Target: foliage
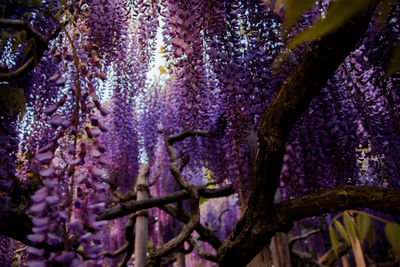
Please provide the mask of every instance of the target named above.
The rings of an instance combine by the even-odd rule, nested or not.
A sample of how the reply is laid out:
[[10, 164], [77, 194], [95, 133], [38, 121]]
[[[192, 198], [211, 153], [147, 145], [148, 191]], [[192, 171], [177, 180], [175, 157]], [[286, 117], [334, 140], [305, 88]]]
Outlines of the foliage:
[[[400, 225], [394, 222], [389, 221], [371, 214], [360, 211], [353, 210], [351, 211], [346, 211], [335, 216], [330, 223], [329, 227], [329, 231], [332, 247], [337, 254], [338, 252], [338, 247], [340, 239], [344, 240], [348, 246], [352, 246], [357, 239], [363, 245], [365, 240], [371, 248], [374, 241], [374, 225], [371, 219], [381, 223], [385, 224], [385, 232], [387, 240], [391, 245], [395, 253], [398, 261], [399, 257], [399, 248], [398, 237], [400, 229]], [[342, 217], [343, 224], [338, 220]], [[339, 238], [338, 237], [337, 233], [339, 233]]]
[[0, 99], [3, 105], [7, 108], [9, 113], [12, 118], [16, 112], [20, 114], [19, 118], [22, 120], [25, 110], [25, 98], [23, 94], [23, 89], [21, 88], [14, 88], [12, 87], [8, 84], [0, 84]]
[[[369, 7], [373, 1], [351, 0], [353, 1], [337, 0], [332, 3], [324, 15], [309, 28], [298, 34], [287, 44], [287, 49], [293, 49], [305, 42], [316, 39], [328, 34], [341, 26], [352, 16], [361, 10]], [[285, 3], [286, 13], [284, 22], [282, 28], [287, 31], [299, 18], [304, 12], [308, 10], [314, 5], [316, 1], [310, 0], [305, 0], [297, 1], [287, 0]], [[392, 54], [392, 61], [390, 66], [387, 71], [387, 75], [391, 75], [399, 71], [400, 58], [399, 57], [399, 47], [397, 47]], [[386, 20], [383, 16], [388, 14], [387, 13], [394, 1], [386, 0], [381, 2], [381, 19]]]

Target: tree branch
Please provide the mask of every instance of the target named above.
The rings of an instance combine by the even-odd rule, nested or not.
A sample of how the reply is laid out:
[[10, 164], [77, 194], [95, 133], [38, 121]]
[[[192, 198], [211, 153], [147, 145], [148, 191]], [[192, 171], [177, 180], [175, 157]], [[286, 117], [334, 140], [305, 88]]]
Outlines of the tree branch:
[[[162, 258], [161, 262], [161, 266], [170, 266], [168, 265], [175, 263], [173, 262], [177, 261], [177, 257], [176, 254], [174, 255], [170, 258]], [[191, 253], [192, 252], [194, 248], [193, 245], [189, 244], [191, 246], [187, 249], [182, 249], [184, 250], [180, 252], [182, 252], [186, 255]]]
[[256, 229], [263, 234], [263, 241], [265, 245], [277, 232], [288, 232], [292, 227], [295, 221], [306, 218], [351, 209], [364, 208], [368, 208], [383, 212], [400, 215], [400, 192], [396, 190], [379, 187], [369, 186], [339, 186], [333, 189], [324, 190], [299, 198], [278, 203], [274, 207], [272, 212], [265, 216], [261, 224], [255, 224]]
[[44, 45], [47, 45], [48, 41], [44, 36], [31, 26], [28, 22], [24, 20], [14, 19], [10, 19], [0, 18], [0, 28], [12, 28], [18, 30], [25, 30], [29, 36], [33, 37], [36, 41]]
[[135, 213], [130, 216], [129, 219], [126, 224], [125, 231], [125, 241], [124, 245], [120, 248], [114, 251], [110, 252], [102, 252], [103, 256], [107, 257], [114, 258], [119, 256], [125, 252], [124, 256], [118, 264], [118, 267], [126, 267], [128, 262], [132, 255], [134, 250], [134, 246], [135, 238], [134, 229], [136, 218], [136, 217], [141, 215], [139, 213]]
[[321, 229], [314, 229], [302, 235], [296, 236], [289, 239], [289, 248], [292, 248], [295, 242], [305, 239], [311, 236], [321, 232]]
[[223, 214], [229, 211], [229, 208], [225, 209], [219, 214], [218, 219], [218, 226], [214, 229], [211, 231], [216, 232], [222, 227], [222, 218]]
[[208, 137], [212, 136], [213, 132], [211, 131], [195, 130], [191, 130], [193, 131], [186, 131], [176, 135], [173, 135], [167, 138], [167, 142], [169, 146], [172, 146], [175, 142], [182, 141], [187, 138], [189, 137], [196, 136], [204, 137]]
[[[157, 197], [153, 197], [145, 200], [137, 201], [130, 201], [125, 203], [121, 203], [104, 211], [104, 213], [98, 216], [95, 220], [110, 220], [125, 216], [134, 212], [138, 210], [151, 208], [154, 207], [159, 207], [163, 205], [178, 201], [181, 201], [189, 198], [189, 193], [185, 190], [180, 190], [165, 196]], [[232, 185], [228, 185], [220, 188], [213, 189], [209, 189], [205, 187], [197, 187], [198, 192], [199, 196], [207, 198], [216, 198], [221, 197], [228, 196], [235, 193]]]
[[138, 213], [134, 213], [136, 214], [131, 215], [126, 225], [125, 232], [125, 236], [126, 252], [124, 256], [118, 264], [118, 267], [126, 267], [128, 262], [132, 255], [134, 251], [134, 247], [135, 237], [134, 228], [136, 220], [136, 218], [138, 215]]
[[154, 178], [149, 184], [149, 187], [153, 186], [157, 181], [158, 179], [161, 175], [161, 164], [159, 164], [158, 167], [158, 172], [156, 176]]
[[337, 251], [336, 253], [332, 248], [329, 250], [323, 255], [322, 255], [320, 259], [318, 259], [318, 263], [323, 265], [326, 266], [330, 266], [334, 264], [340, 257], [345, 255], [349, 252], [350, 248], [350, 247], [347, 243], [343, 242], [341, 242], [338, 244]]
[[16, 69], [16, 70], [4, 73], [0, 73], [0, 81], [7, 81], [14, 80], [20, 76], [21, 76], [29, 71], [34, 68], [35, 62], [35, 57], [33, 56], [31, 56], [25, 63]]
[[[221, 241], [215, 234], [213, 231], [205, 227], [201, 224], [199, 223], [195, 228], [196, 231], [200, 236], [199, 240], [206, 242], [208, 242], [213, 248], [217, 250], [220, 246], [222, 242]], [[160, 207], [162, 210], [184, 223], [188, 222], [190, 218], [190, 216], [187, 211], [182, 210], [178, 211], [179, 210], [171, 205], [165, 205]]]
[[[220, 266], [245, 266], [261, 249], [272, 236], [264, 225], [265, 219], [278, 216], [271, 214], [274, 210], [274, 194], [280, 183], [280, 176], [286, 144], [292, 128], [298, 119], [307, 109], [311, 101], [314, 97], [326, 83], [346, 57], [353, 50], [368, 26], [374, 9], [372, 7], [365, 11], [361, 12], [352, 18], [343, 26], [331, 33], [313, 42], [301, 61], [290, 76], [284, 83], [279, 92], [261, 118], [258, 128], [258, 138], [259, 144], [255, 162], [252, 180], [252, 189], [247, 208], [237, 223], [233, 232], [223, 244], [219, 250]], [[301, 206], [301, 210], [306, 209]]]
[[314, 256], [309, 253], [293, 249], [291, 250], [292, 256], [295, 260], [295, 262], [299, 263], [302, 262], [307, 262], [308, 264], [307, 266], [315, 267], [314, 266], [320, 267], [324, 267], [326, 266], [322, 264], [315, 260]]
[[0, 18], [0, 28], [10, 28], [23, 31], [22, 30], [26, 31], [28, 37], [33, 38], [36, 42], [36, 49], [23, 64], [16, 69], [15, 70], [3, 73], [0, 73], [0, 81], [7, 81], [14, 80], [20, 76], [21, 76], [33, 69], [37, 64], [44, 53], [47, 50], [49, 41], [57, 37], [61, 29], [60, 26], [52, 33], [47, 37], [44, 36], [31, 26], [27, 21], [15, 19], [10, 19]]
[[185, 189], [189, 195], [190, 209], [190, 218], [188, 223], [184, 225], [182, 231], [178, 235], [150, 253], [146, 266], [158, 266], [160, 261], [162, 257], [168, 254], [179, 247], [189, 237], [200, 220], [199, 197], [198, 191], [194, 185], [184, 180], [180, 172], [178, 160], [176, 151], [173, 146], [174, 142], [181, 141], [190, 136], [202, 136], [206, 133], [202, 131], [192, 131], [190, 132], [184, 132], [178, 135], [168, 137], [166, 142], [167, 150], [170, 160], [170, 171], [175, 180], [181, 188]]
[[216, 262], [218, 262], [217, 256], [211, 253], [205, 252], [203, 248], [200, 245], [197, 240], [193, 238], [189, 238], [188, 241], [195, 249], [199, 257], [200, 257], [209, 261]]
[[372, 186], [339, 186], [333, 189], [325, 190], [299, 198], [282, 202], [276, 205], [274, 213], [282, 218], [281, 223], [284, 222], [284, 224], [289, 225], [300, 219], [351, 209], [362, 208], [368, 208], [387, 213], [396, 214], [400, 214], [400, 192], [396, 190]]

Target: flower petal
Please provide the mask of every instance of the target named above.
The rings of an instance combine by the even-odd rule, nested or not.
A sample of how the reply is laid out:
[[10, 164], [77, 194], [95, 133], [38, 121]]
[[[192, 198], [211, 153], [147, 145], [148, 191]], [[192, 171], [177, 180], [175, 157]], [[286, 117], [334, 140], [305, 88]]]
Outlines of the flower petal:
[[51, 246], [56, 246], [62, 243], [62, 239], [54, 234], [52, 233], [47, 233], [47, 236], [46, 243]]
[[92, 166], [90, 169], [92, 175], [95, 177], [101, 178], [107, 176], [107, 172], [104, 169]]
[[50, 167], [50, 168], [40, 170], [39, 173], [39, 175], [46, 178], [50, 177], [54, 174], [55, 170], [55, 169]]
[[35, 214], [39, 214], [43, 212], [46, 207], [46, 202], [41, 202], [41, 203], [33, 205], [30, 207], [30, 211]]
[[51, 161], [54, 157], [54, 153], [52, 151], [48, 151], [48, 152], [37, 154], [35, 158], [41, 163], [43, 164], [47, 164], [51, 162]]
[[27, 263], [27, 267], [46, 267], [46, 263], [41, 261], [30, 261]]
[[49, 220], [47, 217], [41, 218], [36, 217], [32, 219], [33, 224], [37, 227], [41, 227], [47, 224]]
[[50, 196], [49, 196], [45, 198], [46, 202], [50, 205], [53, 205], [59, 202], [59, 197], [56, 195], [52, 195]]
[[34, 193], [35, 194], [31, 196], [31, 200], [36, 203], [41, 202], [45, 199], [48, 194], [48, 189], [45, 187], [44, 187], [40, 189]]
[[29, 240], [34, 243], [40, 243], [44, 241], [45, 239], [45, 235], [43, 234], [29, 234], [31, 235], [27, 235], [28, 240]]
[[32, 255], [38, 256], [40, 257], [44, 255], [45, 253], [45, 249], [38, 249], [34, 247], [29, 247], [31, 246], [27, 247], [26, 252]]
[[43, 110], [42, 112], [49, 116], [50, 115], [51, 115], [58, 109], [59, 105], [60, 104], [56, 103], [52, 105]]
[[52, 189], [53, 188], [57, 185], [57, 181], [52, 179], [45, 179], [44, 181], [43, 179], [43, 184], [48, 188]]

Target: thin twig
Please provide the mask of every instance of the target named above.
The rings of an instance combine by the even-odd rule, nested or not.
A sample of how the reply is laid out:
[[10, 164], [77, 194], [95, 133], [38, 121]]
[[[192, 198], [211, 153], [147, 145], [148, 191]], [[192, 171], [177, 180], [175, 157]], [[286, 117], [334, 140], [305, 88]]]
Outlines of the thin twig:
[[188, 242], [195, 248], [198, 255], [200, 257], [207, 260], [214, 262], [218, 262], [217, 256], [211, 253], [205, 252], [203, 248], [201, 246], [196, 239], [192, 238], [188, 239]]
[[291, 248], [294, 244], [296, 242], [300, 240], [305, 239], [322, 231], [320, 230], [322, 229], [314, 229], [316, 230], [312, 230], [302, 235], [296, 236], [297, 237], [290, 238], [289, 243], [289, 247]]
[[213, 232], [217, 232], [222, 226], [222, 215], [228, 211], [229, 211], [229, 208], [228, 208], [224, 210], [219, 214], [218, 219], [218, 225], [213, 231]]
[[159, 164], [158, 167], [158, 172], [156, 176], [154, 178], [149, 184], [149, 187], [153, 186], [157, 181], [158, 179], [161, 175], [161, 164]]

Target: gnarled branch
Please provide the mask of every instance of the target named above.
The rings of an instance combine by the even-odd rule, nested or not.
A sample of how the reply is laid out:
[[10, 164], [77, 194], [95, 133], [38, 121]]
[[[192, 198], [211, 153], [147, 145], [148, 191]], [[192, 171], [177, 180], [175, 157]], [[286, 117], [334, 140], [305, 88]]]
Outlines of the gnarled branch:
[[299, 198], [278, 203], [274, 209], [275, 217], [281, 217], [280, 222], [289, 225], [298, 220], [310, 217], [323, 215], [323, 214], [359, 208], [368, 208], [387, 213], [396, 214], [400, 214], [400, 192], [393, 189], [371, 186], [339, 186], [333, 189], [324, 190]]
[[124, 245], [120, 248], [114, 251], [110, 252], [102, 252], [103, 256], [113, 258], [117, 257], [125, 253], [124, 257], [121, 260], [118, 265], [118, 267], [123, 267], [127, 266], [127, 264], [132, 255], [134, 250], [134, 246], [135, 238], [134, 229], [136, 218], [139, 214], [140, 213], [135, 213], [130, 216], [129, 219], [126, 224], [125, 231], [125, 241]]
[[24, 20], [14, 19], [10, 19], [0, 18], [0, 28], [12, 28], [18, 30], [25, 30], [27, 33], [27, 35], [32, 37], [38, 42], [44, 45], [47, 45], [48, 41], [49, 40], [45, 37], [34, 28], [26, 21]]
[[[125, 216], [134, 212], [141, 209], [145, 209], [155, 207], [159, 207], [163, 205], [178, 201], [181, 201], [189, 198], [189, 193], [185, 190], [180, 190], [165, 196], [153, 197], [145, 200], [137, 201], [131, 201], [119, 204], [104, 211], [104, 213], [100, 215], [95, 219], [100, 220], [110, 220]], [[215, 198], [232, 195], [235, 192], [232, 185], [227, 185], [220, 188], [210, 189], [203, 187], [195, 187], [198, 191], [198, 195], [206, 198]]]
[[195, 249], [199, 257], [200, 257], [209, 261], [216, 262], [218, 262], [217, 256], [211, 253], [205, 252], [203, 248], [200, 245], [196, 239], [192, 238], [188, 239], [188, 241]]
[[[221, 240], [217, 237], [213, 231], [205, 227], [201, 224], [199, 223], [195, 228], [196, 231], [200, 236], [199, 240], [206, 242], [208, 242], [213, 248], [217, 250], [221, 244]], [[165, 205], [159, 208], [161, 208], [161, 209], [182, 222], [185, 223], [189, 222], [190, 217], [189, 213], [184, 210], [179, 210], [171, 205]]]
[[292, 227], [294, 222], [304, 218], [323, 215], [324, 214], [359, 208], [368, 208], [392, 214], [400, 214], [400, 192], [396, 190], [379, 187], [369, 186], [339, 186], [333, 189], [324, 190], [299, 198], [282, 202], [276, 204], [271, 212], [266, 215], [262, 221], [255, 225], [257, 232], [263, 234], [262, 239], [265, 245], [277, 232], [288, 232]]
[[[285, 81], [278, 94], [264, 113], [258, 127], [258, 140], [259, 144], [253, 172], [251, 193], [246, 211], [237, 223], [233, 232], [223, 244], [218, 252], [221, 266], [245, 266], [261, 249], [273, 235], [264, 224], [266, 219], [279, 217], [274, 206], [274, 198], [276, 190], [280, 183], [280, 177], [285, 151], [285, 146], [292, 128], [298, 119], [307, 109], [311, 101], [348, 55], [354, 48], [366, 30], [371, 19], [373, 10], [371, 6], [367, 11], [363, 11], [349, 19], [345, 25], [318, 40], [314, 41], [298, 65], [287, 80]], [[286, 224], [286, 231], [292, 227]], [[302, 206], [300, 210], [306, 210]]]
[[53, 33], [51, 33], [47, 38], [40, 33], [34, 28], [26, 21], [17, 19], [10, 19], [0, 18], [0, 28], [10, 28], [18, 30], [24, 30], [27, 34], [27, 36], [34, 39], [36, 43], [36, 49], [21, 66], [14, 70], [2, 73], [0, 73], [0, 81], [8, 81], [13, 80], [26, 73], [33, 69], [39, 61], [43, 55], [48, 46], [49, 41], [57, 37], [61, 29], [59, 26]]
[[[164, 256], [168, 254], [179, 247], [190, 235], [200, 220], [199, 197], [198, 191], [194, 185], [184, 180], [180, 172], [178, 162], [176, 151], [173, 146], [174, 142], [181, 141], [190, 136], [192, 136], [195, 131], [191, 132], [185, 132], [181, 134], [173, 136], [168, 137], [166, 142], [167, 150], [170, 160], [170, 171], [175, 180], [181, 188], [185, 189], [189, 195], [190, 208], [191, 210], [190, 215], [190, 219], [188, 223], [184, 225], [182, 231], [178, 235], [150, 253], [147, 263], [147, 266], [158, 266], [162, 256]], [[193, 135], [197, 135], [204, 131], [198, 131]]]

